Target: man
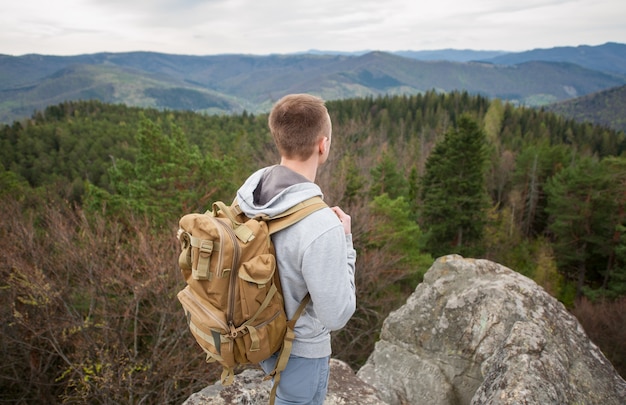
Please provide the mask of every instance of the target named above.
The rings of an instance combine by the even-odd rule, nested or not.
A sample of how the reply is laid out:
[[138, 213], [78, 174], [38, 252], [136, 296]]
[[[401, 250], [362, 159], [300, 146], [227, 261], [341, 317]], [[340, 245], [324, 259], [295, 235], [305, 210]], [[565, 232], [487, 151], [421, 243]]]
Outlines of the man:
[[[330, 332], [344, 327], [354, 312], [356, 305], [354, 278], [356, 255], [352, 242], [350, 217], [337, 206], [316, 211], [295, 224], [273, 235], [274, 242], [287, 315], [290, 320], [308, 291], [312, 299], [297, 322], [291, 355], [277, 387], [276, 404], [323, 404], [327, 391], [331, 350]], [[260, 214], [274, 216], [309, 198], [322, 195], [321, 190], [314, 182], [318, 168], [327, 160], [330, 151], [332, 130], [331, 119], [322, 99], [306, 94], [286, 95], [274, 105], [269, 117], [269, 127], [281, 157], [280, 164], [261, 169], [248, 178], [236, 195], [243, 213], [251, 217]], [[277, 359], [275, 355], [260, 364], [267, 374], [272, 371]]]

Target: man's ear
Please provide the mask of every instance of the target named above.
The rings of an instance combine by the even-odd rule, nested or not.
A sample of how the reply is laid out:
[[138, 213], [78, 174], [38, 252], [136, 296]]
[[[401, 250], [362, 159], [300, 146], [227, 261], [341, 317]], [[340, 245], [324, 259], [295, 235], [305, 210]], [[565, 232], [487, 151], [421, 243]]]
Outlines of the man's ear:
[[323, 155], [328, 147], [328, 141], [327, 143], [328, 137], [321, 137], [318, 143], [318, 151], [320, 155]]

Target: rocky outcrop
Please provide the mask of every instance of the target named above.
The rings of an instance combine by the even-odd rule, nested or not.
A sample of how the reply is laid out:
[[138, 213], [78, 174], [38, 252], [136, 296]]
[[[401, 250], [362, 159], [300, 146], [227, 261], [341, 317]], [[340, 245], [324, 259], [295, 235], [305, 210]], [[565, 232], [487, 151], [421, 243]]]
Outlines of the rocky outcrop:
[[[204, 389], [194, 394], [185, 401], [182, 405], [239, 405], [268, 404], [271, 385], [270, 381], [263, 381], [264, 375], [263, 371], [259, 369], [248, 369], [235, 377], [235, 381], [232, 385], [224, 387], [219, 382]], [[379, 399], [375, 390], [357, 377], [352, 369], [345, 363], [331, 358], [330, 378], [328, 394], [324, 405], [346, 405], [350, 404], [369, 405], [384, 405], [384, 402]]]
[[358, 372], [358, 377], [378, 389], [383, 400], [391, 405], [412, 404], [446, 405], [451, 404], [626, 404], [626, 384], [602, 353], [588, 338], [577, 320], [557, 301], [531, 280], [505, 267], [486, 260], [465, 259], [457, 255], [450, 255], [437, 260], [404, 306], [389, 315], [384, 323], [380, 339], [368, 361]]
[[[450, 255], [437, 260], [404, 306], [390, 314], [384, 323], [380, 338], [367, 362], [356, 374], [343, 362], [331, 359], [331, 374], [326, 405], [350, 404], [369, 405], [435, 405], [592, 404], [611, 405], [626, 404], [626, 384], [602, 353], [588, 338], [577, 320], [557, 301], [531, 280], [505, 267], [486, 260], [465, 259], [457, 255]], [[251, 368], [238, 375], [233, 385], [224, 388], [219, 382], [191, 396], [183, 405], [248, 404], [268, 404], [270, 381], [263, 381], [263, 371]]]

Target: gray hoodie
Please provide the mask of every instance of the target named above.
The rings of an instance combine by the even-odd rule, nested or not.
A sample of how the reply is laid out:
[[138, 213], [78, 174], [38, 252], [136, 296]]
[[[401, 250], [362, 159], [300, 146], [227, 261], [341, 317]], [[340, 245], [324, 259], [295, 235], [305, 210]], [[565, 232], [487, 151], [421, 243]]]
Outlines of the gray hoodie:
[[[297, 223], [273, 235], [274, 242], [287, 315], [290, 320], [307, 291], [311, 294], [311, 301], [297, 322], [295, 332], [296, 338], [293, 344], [292, 355], [310, 358], [319, 358], [331, 355], [330, 331], [342, 329], [355, 311], [356, 301], [354, 278], [356, 255], [352, 242], [352, 236], [344, 233], [343, 227], [335, 213], [328, 207], [311, 214]], [[313, 182], [285, 167], [277, 165], [262, 169], [251, 175], [237, 192], [237, 198], [244, 213], [250, 217], [260, 214], [274, 216], [309, 198], [322, 195], [321, 189]]]

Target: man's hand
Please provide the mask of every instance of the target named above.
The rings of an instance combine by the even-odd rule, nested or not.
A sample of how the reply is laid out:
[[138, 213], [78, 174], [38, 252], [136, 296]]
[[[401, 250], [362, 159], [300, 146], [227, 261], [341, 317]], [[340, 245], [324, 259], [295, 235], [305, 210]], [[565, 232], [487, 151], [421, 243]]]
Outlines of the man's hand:
[[340, 208], [336, 206], [331, 208], [335, 213], [339, 219], [343, 226], [345, 234], [351, 234], [351, 217], [347, 214]]

